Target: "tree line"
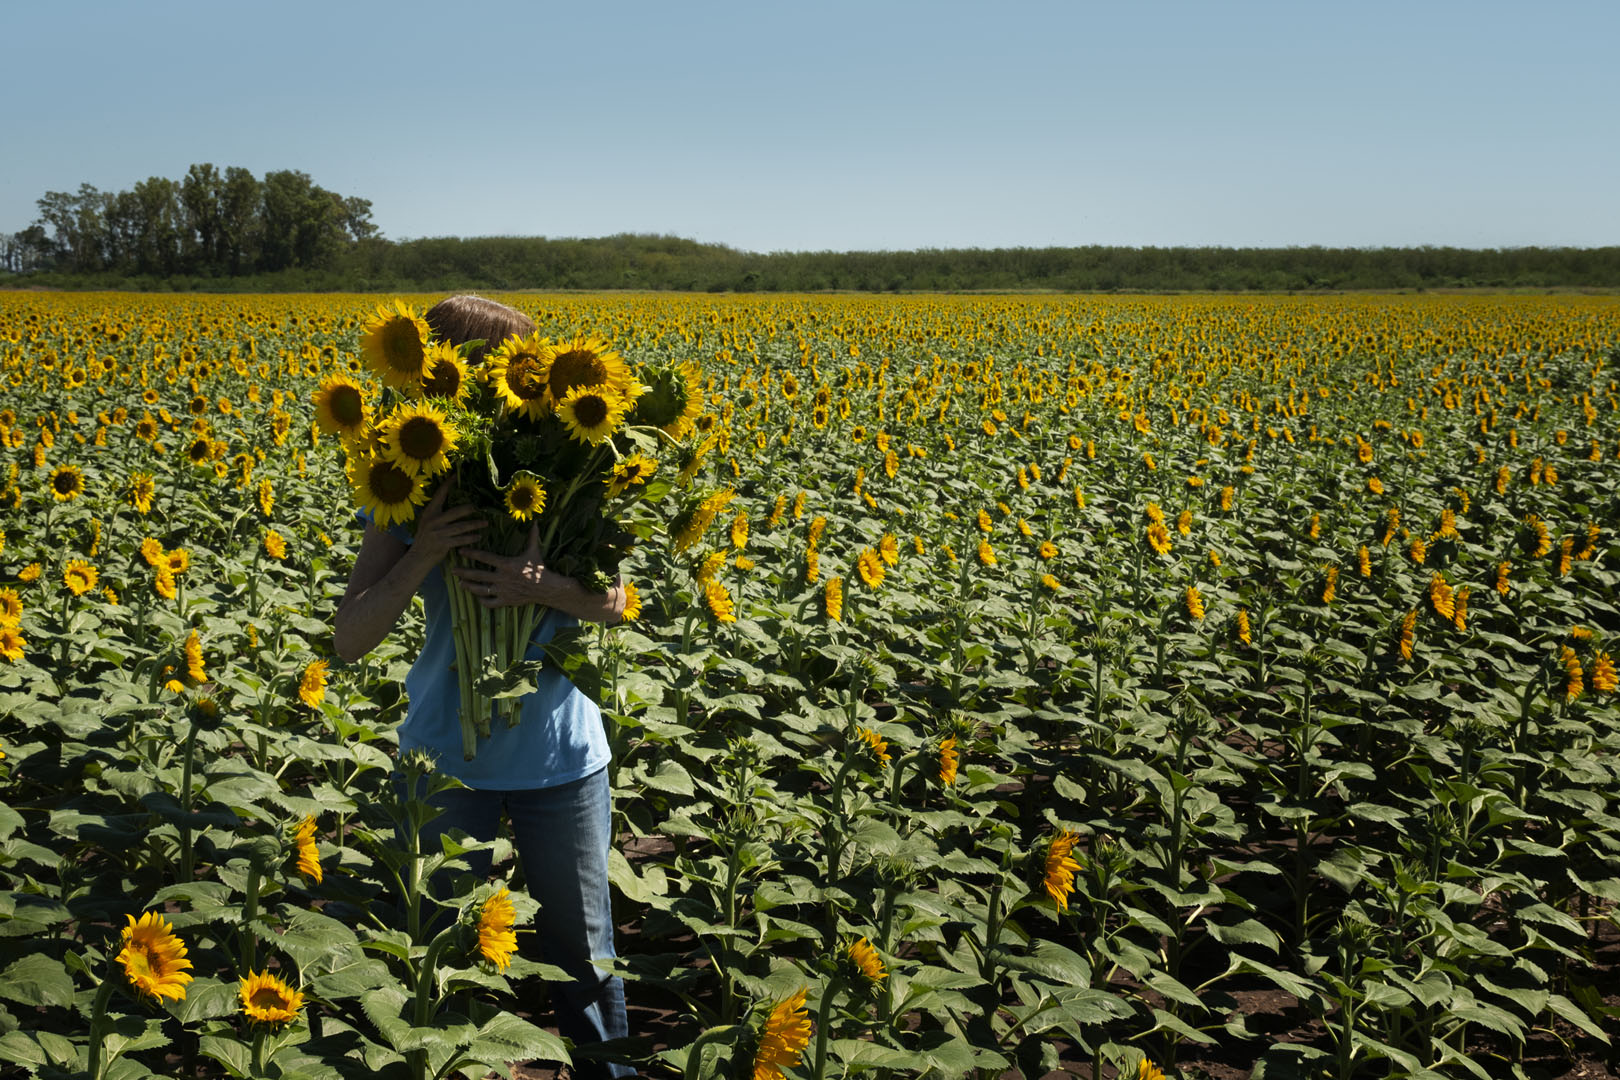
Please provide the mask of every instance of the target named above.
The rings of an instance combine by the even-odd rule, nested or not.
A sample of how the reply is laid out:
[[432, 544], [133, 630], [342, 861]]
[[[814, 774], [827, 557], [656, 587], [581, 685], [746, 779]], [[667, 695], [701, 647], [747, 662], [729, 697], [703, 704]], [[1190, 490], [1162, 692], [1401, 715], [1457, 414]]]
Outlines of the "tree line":
[[181, 180], [154, 176], [114, 194], [83, 183], [76, 192], [49, 191], [37, 201], [40, 216], [21, 232], [0, 237], [0, 269], [15, 274], [43, 272], [85, 279], [87, 284], [130, 277], [162, 279], [178, 277], [231, 278], [301, 269], [328, 270], [353, 245], [377, 237], [369, 199], [341, 195], [316, 185], [308, 174], [294, 170], [268, 171], [261, 179], [245, 168], [193, 164]]
[[1460, 288], [1620, 288], [1620, 247], [1468, 249], [1447, 247], [1371, 248], [1080, 247], [754, 253], [672, 236], [629, 234], [590, 239], [519, 237], [384, 239], [371, 220], [371, 201], [329, 191], [298, 170], [271, 171], [259, 179], [246, 169], [193, 165], [181, 181], [154, 177], [114, 194], [83, 184], [76, 193], [49, 192], [38, 201], [39, 218], [17, 234], [0, 234], [0, 285], [117, 289], [436, 291], [463, 289], [641, 289], [695, 291], [959, 291], [963, 290], [1144, 291], [1271, 291]]

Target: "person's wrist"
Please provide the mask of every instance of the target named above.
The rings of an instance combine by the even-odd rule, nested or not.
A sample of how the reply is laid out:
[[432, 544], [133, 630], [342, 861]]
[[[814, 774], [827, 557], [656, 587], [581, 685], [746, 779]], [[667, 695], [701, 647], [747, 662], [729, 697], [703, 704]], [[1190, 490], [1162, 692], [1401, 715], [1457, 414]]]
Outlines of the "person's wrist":
[[550, 584], [547, 572], [541, 566], [531, 566], [523, 570], [518, 577], [519, 587], [517, 591], [523, 604], [530, 605], [546, 604], [545, 597]]
[[446, 553], [427, 545], [418, 543], [410, 545], [401, 561], [409, 566], [411, 575], [418, 583], [436, 566], [444, 560]]

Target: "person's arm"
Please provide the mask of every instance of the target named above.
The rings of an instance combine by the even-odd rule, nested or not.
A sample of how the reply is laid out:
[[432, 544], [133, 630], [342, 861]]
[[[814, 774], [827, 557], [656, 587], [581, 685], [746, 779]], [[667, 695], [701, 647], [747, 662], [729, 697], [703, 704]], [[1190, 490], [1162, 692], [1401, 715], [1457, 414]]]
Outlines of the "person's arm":
[[529, 542], [524, 552], [514, 556], [501, 556], [479, 550], [464, 550], [463, 555], [493, 567], [487, 570], [469, 567], [456, 568], [454, 572], [468, 590], [487, 608], [538, 604], [557, 609], [582, 621], [613, 624], [621, 620], [627, 596], [621, 580], [604, 593], [593, 592], [573, 578], [546, 568], [539, 556], [538, 528], [531, 527]]
[[444, 483], [422, 511], [413, 543], [408, 544], [369, 523], [346, 590], [334, 618], [333, 648], [346, 663], [358, 660], [383, 640], [394, 627], [423, 580], [450, 551], [476, 539], [484, 524], [467, 503], [444, 511], [449, 484]]

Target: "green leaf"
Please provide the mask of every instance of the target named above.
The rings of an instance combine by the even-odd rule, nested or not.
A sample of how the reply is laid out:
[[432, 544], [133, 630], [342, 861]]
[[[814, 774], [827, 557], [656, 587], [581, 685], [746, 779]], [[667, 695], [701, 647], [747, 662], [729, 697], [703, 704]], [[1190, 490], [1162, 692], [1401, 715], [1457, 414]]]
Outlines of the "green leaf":
[[232, 1015], [238, 1009], [238, 990], [236, 984], [229, 984], [210, 977], [199, 977], [187, 985], [185, 998], [179, 1001], [167, 1003], [166, 1007], [170, 1013], [183, 1023], [191, 1023]]
[[234, 1077], [243, 1078], [248, 1077], [251, 1071], [251, 1052], [249, 1046], [238, 1038], [229, 1038], [212, 1035], [204, 1035], [199, 1039], [198, 1048], [199, 1052], [219, 1063]]
[[1090, 986], [1092, 971], [1086, 960], [1066, 947], [1050, 941], [1040, 941], [1026, 954], [1016, 954], [999, 945], [987, 951], [987, 959], [993, 964], [1011, 970], [1028, 972], [1062, 985], [1085, 988]]
[[509, 1062], [542, 1059], [568, 1063], [572, 1061], [565, 1043], [558, 1037], [510, 1013], [501, 1012], [478, 1029], [463, 1052], [468, 1057], [492, 1069], [503, 1069]]
[[36, 952], [17, 960], [0, 973], [0, 997], [28, 1006], [70, 1006], [74, 997], [74, 984], [63, 963]]

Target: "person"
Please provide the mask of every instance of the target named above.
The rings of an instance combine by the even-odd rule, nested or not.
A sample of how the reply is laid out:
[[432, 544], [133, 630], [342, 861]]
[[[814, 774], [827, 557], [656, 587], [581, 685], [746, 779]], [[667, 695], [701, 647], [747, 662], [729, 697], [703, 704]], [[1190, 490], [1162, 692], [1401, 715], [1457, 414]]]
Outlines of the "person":
[[[441, 813], [426, 825], [424, 843], [435, 844], [442, 833], [458, 829], [480, 841], [494, 840], [505, 812], [530, 894], [541, 905], [536, 921], [542, 959], [565, 970], [575, 980], [553, 996], [559, 1031], [579, 1045], [628, 1035], [622, 980], [592, 965], [591, 959], [615, 956], [607, 863], [612, 838], [607, 740], [598, 707], [554, 667], [546, 667], [522, 702], [518, 725], [495, 721], [470, 762], [463, 759], [449, 599], [442, 564], [453, 550], [481, 565], [454, 570], [465, 587], [488, 608], [539, 603], [548, 609], [533, 637], [528, 659], [561, 628], [583, 621], [614, 623], [626, 603], [622, 585], [599, 594], [544, 566], [533, 530], [525, 552], [508, 558], [475, 547], [484, 523], [470, 504], [450, 505], [451, 483], [446, 479], [423, 507], [412, 530], [398, 524], [384, 531], [362, 510], [367, 527], [334, 622], [334, 650], [344, 661], [356, 661], [385, 638], [417, 592], [423, 597], [426, 623], [423, 646], [406, 678], [409, 706], [398, 731], [400, 753], [423, 748], [464, 785], [434, 796]], [[482, 340], [491, 346], [534, 330], [531, 320], [514, 309], [477, 296], [454, 296], [433, 306], [424, 317], [437, 338], [459, 344]], [[581, 1060], [575, 1064], [576, 1077], [634, 1076], [629, 1066]], [[480, 877], [490, 873], [487, 849], [472, 867]]]

